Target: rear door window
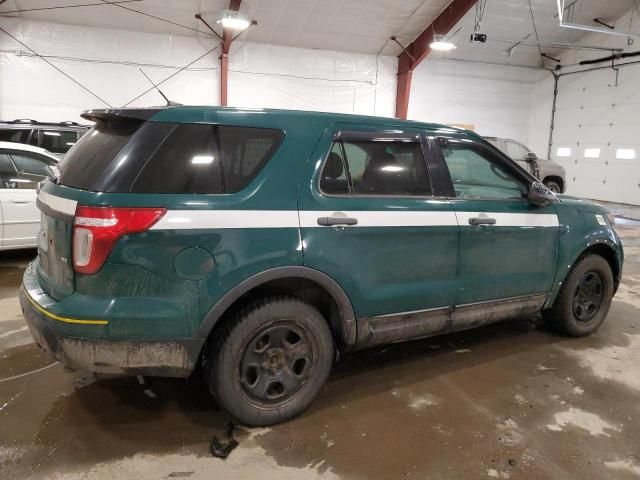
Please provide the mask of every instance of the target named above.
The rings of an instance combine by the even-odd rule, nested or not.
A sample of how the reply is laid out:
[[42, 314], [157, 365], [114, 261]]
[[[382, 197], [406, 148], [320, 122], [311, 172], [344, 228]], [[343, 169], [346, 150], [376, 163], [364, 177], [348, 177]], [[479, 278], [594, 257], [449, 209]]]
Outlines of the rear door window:
[[21, 129], [0, 129], [0, 141], [12, 142], [19, 143], [27, 143], [29, 137], [30, 129]]
[[78, 136], [76, 131], [48, 129], [40, 129], [38, 132], [38, 142], [39, 146], [53, 153], [57, 153], [59, 154], [66, 153], [77, 141]]
[[350, 188], [347, 175], [347, 170], [344, 155], [343, 147], [341, 142], [335, 142], [326, 161], [321, 174], [320, 187], [323, 192], [332, 195], [341, 195], [350, 193]]
[[67, 186], [86, 190], [90, 189], [100, 174], [144, 122], [143, 121], [118, 119], [113, 121], [99, 122], [70, 149], [58, 165], [61, 172], [60, 183]]
[[[403, 196], [430, 196], [432, 192], [425, 160], [420, 143], [415, 141], [342, 140], [335, 142], [321, 174], [320, 190], [329, 194], [348, 193], [348, 189], [343, 185], [347, 176], [339, 172], [338, 151], [344, 160], [343, 164], [347, 167], [347, 174], [350, 181], [350, 191], [354, 194], [380, 196], [396, 195]], [[341, 145], [341, 149], [336, 149], [336, 145]]]
[[281, 130], [244, 127], [209, 125], [205, 124], [181, 124], [174, 130], [153, 155], [134, 182], [131, 191], [141, 193], [182, 193], [211, 194], [234, 193], [246, 187], [258, 174], [273, 155], [283, 139]]
[[16, 177], [16, 171], [8, 153], [0, 153], [0, 188], [17, 188]]
[[12, 152], [11, 157], [18, 171], [18, 175], [16, 181], [20, 189], [35, 189], [38, 183], [48, 176], [47, 166], [56, 164], [56, 162], [36, 153], [30, 152]]
[[48, 175], [47, 166], [56, 164], [56, 162], [39, 155], [25, 152], [23, 153], [12, 153], [11, 156], [17, 168], [19, 173], [23, 173], [40, 176], [44, 178]]

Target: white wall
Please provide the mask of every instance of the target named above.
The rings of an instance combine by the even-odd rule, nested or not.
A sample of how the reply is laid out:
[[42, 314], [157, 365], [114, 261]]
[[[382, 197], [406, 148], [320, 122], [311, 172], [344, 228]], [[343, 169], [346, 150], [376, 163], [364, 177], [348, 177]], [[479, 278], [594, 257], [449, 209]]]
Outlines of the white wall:
[[553, 103], [553, 99], [554, 79], [551, 73], [545, 73], [544, 77], [533, 85], [531, 89], [531, 102], [529, 110], [529, 130], [528, 135], [529, 141], [528, 146], [542, 158], [547, 158], [548, 154], [551, 118]]
[[[640, 204], [640, 140], [637, 117], [640, 100], [640, 65], [621, 68], [616, 87], [614, 72], [608, 69], [562, 77], [560, 81], [552, 157], [568, 168], [568, 193], [598, 199]], [[397, 58], [236, 42], [230, 54], [229, 103], [233, 106], [292, 108], [394, 116]], [[471, 64], [428, 58], [414, 71], [408, 118], [443, 123], [471, 124], [478, 133], [514, 138], [527, 144], [541, 156], [546, 156], [553, 87], [552, 77], [547, 72], [511, 67]], [[138, 71], [141, 66], [156, 83], [214, 47], [217, 42], [209, 38], [143, 33], [0, 18], [0, 25], [83, 84], [112, 106], [121, 106], [149, 88], [148, 82]], [[10, 38], [0, 33], [0, 119], [31, 118], [46, 121], [81, 120], [78, 115], [82, 110], [107, 106]], [[161, 86], [170, 99], [186, 104], [219, 105], [219, 50], [215, 50]], [[625, 38], [593, 34], [581, 42], [599, 44], [626, 43]], [[144, 106], [163, 104], [161, 97], [153, 90], [131, 105]], [[616, 160], [614, 151], [620, 147], [637, 149], [635, 160]], [[563, 64], [567, 64], [598, 55], [592, 52], [562, 55]], [[601, 158], [584, 159], [584, 146], [601, 147]], [[555, 155], [559, 146], [572, 146], [572, 155], [563, 159]], [[629, 25], [628, 16], [618, 21], [620, 25]]]
[[[557, 107], [553, 139], [552, 158], [567, 168], [568, 193], [594, 199], [640, 205], [640, 124], [637, 117], [640, 106], [640, 64], [620, 67], [617, 85], [615, 72], [605, 62], [590, 67], [605, 67], [604, 69], [561, 76], [558, 85]], [[625, 47], [626, 52], [640, 50], [640, 43], [636, 37], [635, 45], [627, 46], [627, 37], [598, 34], [589, 34], [580, 43], [612, 47]], [[562, 55], [562, 64], [574, 64], [582, 60], [607, 56], [608, 52], [573, 52]], [[631, 148], [636, 150], [636, 158], [627, 160], [615, 158], [617, 148]], [[584, 148], [600, 148], [600, 158], [585, 158]], [[630, 24], [630, 13], [612, 23], [624, 28]], [[557, 157], [558, 147], [571, 148], [571, 154], [567, 157]], [[574, 71], [589, 67], [565, 67], [562, 72]], [[638, 24], [640, 14], [633, 12], [633, 25]], [[638, 61], [640, 56], [622, 61]]]
[[[395, 103], [396, 57], [382, 57], [236, 42], [230, 52], [229, 105], [234, 106], [308, 109], [393, 116]], [[111, 106], [121, 106], [149, 88], [150, 84], [139, 71], [141, 67], [155, 82], [159, 82], [215, 46], [218, 42], [209, 38], [132, 32], [2, 18], [0, 25], [41, 55], [54, 56], [49, 60], [84, 85]], [[0, 32], [0, 119], [32, 118], [42, 121], [81, 120], [78, 116], [81, 111], [90, 108], [103, 108], [107, 106], [40, 59], [28, 53], [27, 49]], [[171, 100], [186, 104], [219, 105], [219, 48], [160, 86]], [[153, 90], [130, 105], [135, 106], [159, 105], [164, 103], [158, 93]]]
[[349, 113], [385, 116], [394, 116], [395, 106], [397, 57], [380, 56], [294, 48], [263, 44], [239, 43], [230, 51], [229, 104], [235, 106], [254, 107], [254, 106]]
[[512, 138], [528, 144], [530, 139], [530, 117], [529, 113], [533, 100], [533, 92], [537, 81], [550, 74], [543, 71], [523, 68], [474, 64], [443, 60], [435, 60], [427, 58], [413, 72], [408, 118], [416, 120], [450, 124], [472, 124], [477, 134]]

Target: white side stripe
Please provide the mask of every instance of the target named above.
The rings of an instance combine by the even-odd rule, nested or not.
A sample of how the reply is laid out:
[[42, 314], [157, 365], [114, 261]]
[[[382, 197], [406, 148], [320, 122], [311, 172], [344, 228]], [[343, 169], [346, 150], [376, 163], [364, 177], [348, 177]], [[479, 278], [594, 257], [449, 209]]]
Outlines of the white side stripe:
[[[421, 226], [457, 226], [456, 214], [452, 211], [341, 211], [342, 216], [356, 218], [358, 223], [353, 227], [398, 227]], [[335, 211], [300, 211], [300, 225], [307, 228], [318, 227], [318, 218], [335, 216]]]
[[65, 214], [70, 215], [74, 215], [76, 210], [77, 202], [76, 200], [72, 200], [56, 196], [43, 191], [40, 191], [38, 195], [38, 200], [43, 204], [47, 206], [53, 210]]
[[280, 210], [168, 210], [158, 223], [152, 226], [150, 230], [199, 229], [259, 228], [299, 228], [298, 211]]
[[[329, 228], [318, 225], [318, 218], [335, 216], [336, 211], [252, 210], [169, 210], [161, 220], [150, 229], [155, 230], [214, 229], [255, 228]], [[341, 216], [357, 218], [358, 224], [348, 228], [369, 227], [406, 227], [461, 226], [473, 228], [468, 223], [469, 218], [485, 215], [496, 220], [496, 224], [488, 228], [511, 227], [555, 227], [559, 225], [557, 215], [553, 214], [481, 212], [427, 211], [340, 211]]]
[[557, 214], [518, 213], [478, 212], [456, 212], [460, 226], [469, 226], [469, 218], [484, 216], [497, 220], [493, 227], [558, 227], [559, 225]]

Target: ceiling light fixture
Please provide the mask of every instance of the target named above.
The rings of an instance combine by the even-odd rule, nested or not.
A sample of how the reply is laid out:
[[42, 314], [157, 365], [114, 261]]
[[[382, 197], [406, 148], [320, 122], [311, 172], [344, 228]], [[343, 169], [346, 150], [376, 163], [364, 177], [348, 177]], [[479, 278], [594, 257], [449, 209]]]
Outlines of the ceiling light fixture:
[[251, 21], [246, 14], [238, 11], [227, 10], [222, 13], [222, 16], [216, 21], [219, 23], [225, 28], [241, 31], [247, 29], [251, 25]]
[[430, 43], [429, 47], [433, 50], [440, 51], [450, 51], [456, 49], [456, 45], [449, 41], [445, 36], [439, 35], [434, 35], [434, 40]]
[[440, 51], [449, 51], [453, 50], [457, 48], [453, 43], [444, 41], [435, 41], [430, 44], [430, 48], [433, 50]]
[[212, 164], [214, 160], [214, 156], [208, 155], [197, 155], [193, 157], [192, 156], [191, 163], [194, 164]]

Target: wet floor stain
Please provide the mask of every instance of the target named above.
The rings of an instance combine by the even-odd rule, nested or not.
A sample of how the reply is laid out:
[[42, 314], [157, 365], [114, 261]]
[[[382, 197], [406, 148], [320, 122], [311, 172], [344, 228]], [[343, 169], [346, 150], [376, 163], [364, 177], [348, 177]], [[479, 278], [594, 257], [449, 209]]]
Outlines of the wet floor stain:
[[[0, 313], [0, 340], [0, 478], [120, 479], [163, 478], [215, 479], [248, 478], [279, 479], [394, 478], [631, 479], [640, 476], [640, 390], [636, 382], [640, 329], [640, 308], [635, 297], [640, 265], [632, 255], [625, 267], [621, 298], [614, 302], [606, 324], [595, 336], [579, 339], [562, 338], [546, 330], [538, 318], [516, 320], [453, 335], [347, 354], [338, 361], [325, 388], [307, 413], [291, 422], [266, 429], [238, 429], [239, 446], [226, 461], [210, 457], [208, 448], [212, 435], [223, 436], [229, 419], [218, 409], [198, 376], [188, 380], [153, 378], [95, 378], [92, 374], [69, 371], [38, 350], [32, 343], [9, 346], [8, 340], [24, 337], [19, 324]], [[1, 300], [14, 298], [18, 283], [11, 277], [0, 282]], [[5, 267], [0, 258], [0, 278]]]
[[[315, 478], [395, 478], [402, 476], [425, 478], [476, 478], [490, 469], [513, 478], [572, 478], [579, 473], [585, 478], [601, 478], [611, 469], [603, 462], [637, 456], [632, 439], [640, 439], [640, 428], [628, 419], [638, 413], [638, 395], [632, 390], [595, 376], [566, 351], [576, 347], [575, 341], [554, 336], [530, 319], [496, 325], [471, 332], [347, 355], [341, 359], [321, 396], [305, 415], [285, 424], [257, 431], [240, 430], [237, 436], [241, 444], [231, 457], [250, 459], [250, 466], [211, 458], [207, 450], [212, 435], [223, 432], [228, 421], [197, 378], [191, 380], [147, 378], [142, 386], [136, 378], [95, 379], [92, 375], [69, 371], [60, 365], [0, 385], [0, 463], [10, 478], [47, 478], [54, 473], [74, 475], [94, 469], [95, 479], [118, 470], [128, 479], [144, 464], [163, 478], [185, 465], [197, 465], [194, 476], [211, 468], [230, 473], [241, 471], [258, 473], [251, 465], [258, 464], [275, 478]], [[31, 345], [9, 350], [0, 361], [0, 379], [45, 367], [48, 360]], [[604, 348], [612, 341], [623, 341], [625, 334], [616, 331], [611, 321], [601, 337], [584, 338], [586, 348]], [[628, 400], [611, 405], [610, 396]], [[458, 355], [460, 348], [469, 349], [473, 354]], [[602, 452], [616, 452], [617, 458], [607, 457]], [[584, 390], [581, 395], [574, 392], [577, 385]]]

